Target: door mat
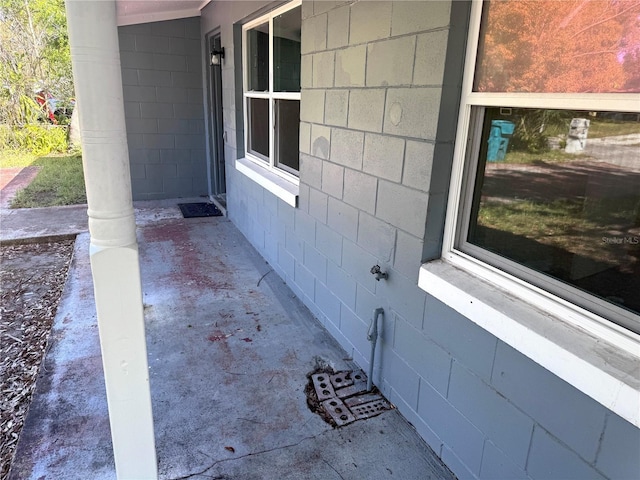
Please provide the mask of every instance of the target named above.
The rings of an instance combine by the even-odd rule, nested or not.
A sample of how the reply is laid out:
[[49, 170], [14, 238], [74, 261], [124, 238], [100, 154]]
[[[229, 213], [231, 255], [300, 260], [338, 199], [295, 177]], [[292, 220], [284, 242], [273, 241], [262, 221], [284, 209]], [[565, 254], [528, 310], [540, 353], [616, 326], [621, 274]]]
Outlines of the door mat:
[[210, 217], [221, 216], [223, 215], [221, 211], [212, 203], [207, 203], [204, 202], [200, 203], [188, 203], [178, 204], [178, 206], [182, 212], [183, 218]]

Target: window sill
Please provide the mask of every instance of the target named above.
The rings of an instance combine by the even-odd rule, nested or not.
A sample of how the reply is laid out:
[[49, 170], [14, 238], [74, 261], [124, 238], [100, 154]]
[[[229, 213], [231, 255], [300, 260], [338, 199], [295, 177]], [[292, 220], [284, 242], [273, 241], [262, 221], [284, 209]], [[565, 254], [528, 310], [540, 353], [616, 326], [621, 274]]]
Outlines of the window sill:
[[295, 208], [297, 205], [299, 190], [298, 184], [288, 180], [274, 173], [252, 161], [245, 158], [241, 158], [236, 160], [235, 164], [238, 171], [242, 173], [285, 202]]
[[535, 307], [513, 294], [445, 260], [438, 260], [421, 265], [418, 284], [422, 289], [469, 319], [501, 340], [634, 425], [640, 427], [640, 343], [637, 338], [621, 337], [604, 338], [567, 321], [562, 317]]

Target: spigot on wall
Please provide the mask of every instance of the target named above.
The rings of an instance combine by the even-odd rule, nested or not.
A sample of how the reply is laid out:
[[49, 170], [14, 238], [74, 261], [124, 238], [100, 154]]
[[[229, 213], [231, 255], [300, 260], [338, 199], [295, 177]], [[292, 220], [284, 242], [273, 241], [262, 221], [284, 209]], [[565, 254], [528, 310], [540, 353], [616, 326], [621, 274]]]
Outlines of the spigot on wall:
[[380, 281], [382, 279], [387, 279], [388, 277], [388, 273], [386, 272], [381, 271], [381, 269], [379, 265], [374, 265], [369, 272], [375, 276], [376, 281]]

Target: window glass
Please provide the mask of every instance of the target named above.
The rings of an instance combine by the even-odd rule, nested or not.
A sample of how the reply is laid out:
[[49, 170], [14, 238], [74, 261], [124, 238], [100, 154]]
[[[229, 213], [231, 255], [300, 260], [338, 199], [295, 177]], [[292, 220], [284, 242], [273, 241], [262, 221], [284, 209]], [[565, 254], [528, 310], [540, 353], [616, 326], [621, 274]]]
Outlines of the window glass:
[[[640, 114], [511, 108], [484, 108], [480, 146], [477, 150], [478, 166], [471, 205], [468, 211], [467, 245], [478, 246], [500, 257], [517, 263], [583, 291], [593, 294], [630, 311], [640, 313]], [[509, 269], [498, 262], [499, 268]]]
[[248, 53], [248, 87], [249, 91], [258, 91], [263, 92], [269, 90], [269, 24], [265, 23], [251, 29], [247, 33]]
[[249, 132], [249, 148], [251, 152], [259, 154], [267, 160], [269, 156], [269, 100], [261, 98], [250, 98], [248, 102], [249, 118], [250, 125]]
[[300, 92], [301, 38], [301, 7], [297, 7], [278, 16], [273, 19], [273, 28], [274, 32], [273, 39], [274, 61], [274, 91], [285, 92]]
[[569, 1], [545, 0], [515, 0], [485, 2], [474, 83], [474, 92], [554, 92], [558, 93], [605, 92], [640, 92], [640, 3], [636, 0], [591, 0]]
[[296, 100], [275, 100], [277, 129], [276, 130], [276, 164], [285, 170], [295, 172], [299, 171], [299, 135], [300, 113], [300, 102]]

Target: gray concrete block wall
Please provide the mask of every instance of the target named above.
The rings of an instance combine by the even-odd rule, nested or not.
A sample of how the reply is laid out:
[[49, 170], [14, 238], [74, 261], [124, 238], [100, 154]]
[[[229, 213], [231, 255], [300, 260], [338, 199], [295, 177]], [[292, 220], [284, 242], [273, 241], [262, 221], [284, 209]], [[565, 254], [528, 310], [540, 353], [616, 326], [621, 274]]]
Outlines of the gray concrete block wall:
[[129, 145], [133, 198], [139, 200], [198, 196], [207, 194], [207, 169], [206, 165], [200, 32], [200, 22], [198, 18], [191, 18], [119, 27], [119, 35], [127, 132], [131, 141]]
[[[462, 2], [310, 2], [303, 1], [302, 53], [301, 160], [299, 208], [292, 208], [230, 166], [227, 172], [229, 217], [360, 366], [367, 369], [370, 343], [365, 339], [374, 308], [386, 309], [373, 377], [378, 386], [460, 479], [634, 478], [639, 470], [640, 431], [416, 287], [418, 268], [424, 258], [438, 254], [452, 157], [455, 123], [466, 32], [467, 5]], [[203, 24], [221, 28], [225, 49], [240, 49], [239, 36], [232, 33], [234, 23], [250, 19], [266, 7], [265, 2], [214, 2], [203, 14]], [[241, 133], [241, 104], [238, 100], [238, 54], [222, 67], [235, 73], [225, 75], [225, 128]], [[368, 270], [376, 263], [391, 274], [387, 281], [376, 282]], [[243, 155], [238, 145], [227, 139], [227, 161]]]

